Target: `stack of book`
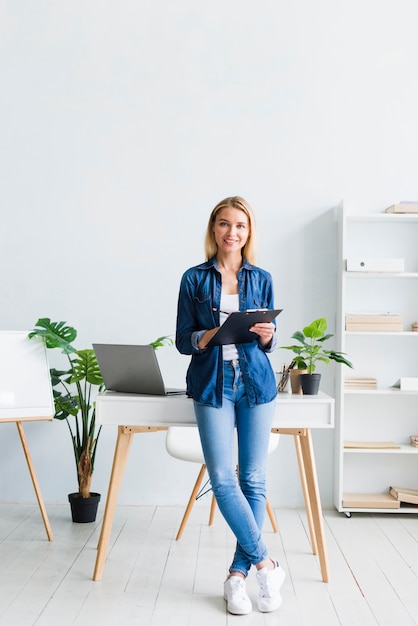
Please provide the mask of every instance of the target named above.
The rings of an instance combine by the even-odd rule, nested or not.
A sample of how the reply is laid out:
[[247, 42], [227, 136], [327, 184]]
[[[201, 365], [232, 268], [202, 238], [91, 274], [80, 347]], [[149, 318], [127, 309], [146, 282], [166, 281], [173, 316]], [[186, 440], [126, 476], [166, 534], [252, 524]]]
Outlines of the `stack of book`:
[[418, 447], [418, 437], [417, 435], [413, 435], [410, 437], [411, 445], [414, 447]]
[[365, 332], [399, 332], [403, 331], [403, 325], [402, 316], [388, 313], [378, 314], [358, 313], [360, 314], [346, 314], [345, 319], [345, 325], [346, 331]]
[[418, 504], [418, 490], [408, 488], [391, 486], [389, 490], [390, 495], [397, 500], [401, 502], [412, 504]]
[[396, 213], [400, 214], [413, 213], [418, 213], [418, 202], [408, 201], [404, 201], [397, 204], [392, 205], [385, 210], [386, 213]]
[[363, 494], [344, 494], [342, 503], [344, 507], [351, 508], [366, 508], [389, 509], [396, 509], [400, 508], [400, 502], [389, 493], [377, 494], [361, 493]]
[[355, 449], [369, 449], [373, 450], [378, 449], [395, 449], [397, 450], [401, 449], [401, 445], [391, 441], [349, 441], [345, 440], [344, 443], [344, 448]]
[[346, 389], [377, 389], [377, 379], [370, 377], [344, 377], [344, 385]]

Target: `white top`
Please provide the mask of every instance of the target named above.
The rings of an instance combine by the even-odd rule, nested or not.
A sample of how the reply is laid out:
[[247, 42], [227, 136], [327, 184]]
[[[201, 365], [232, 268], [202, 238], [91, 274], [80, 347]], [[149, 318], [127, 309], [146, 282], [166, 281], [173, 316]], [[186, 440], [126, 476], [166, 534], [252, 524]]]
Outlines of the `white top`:
[[[236, 311], [239, 311], [239, 294], [224, 294], [222, 291], [221, 295], [220, 310], [220, 324], [222, 325], [227, 318], [229, 313]], [[229, 360], [238, 359], [238, 353], [235, 344], [227, 344], [222, 347], [223, 349], [223, 360]]]

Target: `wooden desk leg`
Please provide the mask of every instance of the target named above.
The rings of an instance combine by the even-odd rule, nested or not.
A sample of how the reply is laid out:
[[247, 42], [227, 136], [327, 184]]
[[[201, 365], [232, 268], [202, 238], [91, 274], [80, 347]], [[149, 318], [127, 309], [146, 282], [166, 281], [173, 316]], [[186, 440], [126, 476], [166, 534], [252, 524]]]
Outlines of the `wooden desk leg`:
[[22, 446], [26, 459], [36, 496], [43, 521], [48, 539], [49, 541], [53, 540], [53, 535], [44, 503], [42, 497], [29, 450], [22, 423], [18, 420], [16, 423]]
[[301, 447], [300, 436], [299, 434], [295, 434], [294, 439], [298, 463], [301, 483], [307, 518], [311, 541], [312, 550], [314, 555], [318, 554], [315, 532], [313, 521], [311, 505], [306, 478], [306, 474]]
[[110, 480], [101, 532], [98, 545], [98, 549], [93, 577], [93, 581], [101, 580], [114, 516], [118, 496], [134, 434], [132, 430], [123, 426], [119, 426]]
[[315, 462], [310, 429], [305, 429], [306, 434], [300, 436], [300, 443], [307, 484], [314, 527], [322, 576], [324, 582], [329, 582], [328, 566], [324, 533], [323, 518], [316, 472]]

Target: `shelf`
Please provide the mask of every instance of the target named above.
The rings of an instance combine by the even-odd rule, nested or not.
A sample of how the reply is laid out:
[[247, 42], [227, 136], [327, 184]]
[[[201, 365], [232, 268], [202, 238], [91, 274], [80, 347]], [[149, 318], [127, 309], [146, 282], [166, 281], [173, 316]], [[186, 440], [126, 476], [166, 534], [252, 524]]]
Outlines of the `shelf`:
[[373, 278], [373, 279], [378, 278], [403, 279], [418, 279], [418, 272], [374, 272], [370, 271], [368, 272], [344, 271], [344, 275], [348, 278], [358, 278], [362, 279]]
[[395, 331], [391, 332], [389, 331], [344, 331], [345, 335], [360, 336], [365, 336], [369, 337], [374, 336], [403, 336], [401, 337], [410, 336], [414, 336], [418, 337], [418, 332], [414, 331]]
[[418, 455], [418, 448], [408, 444], [402, 444], [399, 449], [389, 448], [343, 448], [344, 455], [361, 454], [391, 454], [389, 455], [398, 454], [405, 454]]
[[414, 390], [408, 391], [402, 390], [395, 388], [388, 388], [366, 389], [350, 389], [344, 388], [343, 390], [344, 394], [349, 395], [390, 395], [394, 396], [409, 395], [418, 395], [418, 390]]
[[349, 508], [345, 507], [341, 507], [337, 510], [342, 513], [352, 514], [353, 513], [376, 513], [395, 514], [418, 513], [418, 505], [413, 506], [411, 505], [402, 506], [401, 507], [392, 509], [388, 508], [357, 508], [351, 507]]
[[[394, 214], [382, 213], [349, 215], [342, 204], [338, 209], [337, 229], [338, 239], [337, 322], [336, 349], [346, 353], [354, 366], [353, 374], [341, 367], [336, 372], [336, 397], [334, 503], [340, 512], [395, 513], [418, 513], [418, 505], [409, 505], [394, 509], [376, 498], [378, 490], [390, 484], [417, 484], [418, 449], [410, 444], [411, 435], [418, 432], [418, 390], [406, 391], [389, 386], [403, 376], [416, 375], [416, 353], [418, 345], [418, 333], [412, 330], [413, 323], [418, 320], [417, 298], [418, 274], [418, 214]], [[372, 311], [390, 312], [402, 316], [403, 324], [381, 327], [389, 330], [373, 330], [376, 326], [364, 326], [372, 330], [346, 330], [346, 317], [348, 313]], [[403, 271], [347, 271], [347, 259], [400, 259], [404, 260]], [[373, 442], [377, 438], [382, 442], [405, 442], [397, 448], [344, 448], [344, 442]], [[373, 388], [345, 386], [344, 380], [351, 378], [373, 378], [379, 386]], [[351, 494], [359, 496], [356, 502], [342, 500], [348, 485]], [[371, 501], [362, 501], [361, 492], [370, 489]]]
[[418, 505], [398, 501], [389, 494], [389, 492], [383, 493], [364, 493], [360, 492], [356, 493], [342, 493], [342, 499], [338, 508], [340, 512], [352, 513], [356, 512], [361, 513], [367, 512], [372, 513], [418, 513]]
[[385, 222], [390, 223], [399, 222], [397, 223], [414, 222], [418, 222], [418, 214], [399, 214], [379, 213], [374, 214], [354, 215], [346, 214], [347, 222], [361, 222], [365, 223], [367, 222], [372, 223], [374, 222], [383, 223]]

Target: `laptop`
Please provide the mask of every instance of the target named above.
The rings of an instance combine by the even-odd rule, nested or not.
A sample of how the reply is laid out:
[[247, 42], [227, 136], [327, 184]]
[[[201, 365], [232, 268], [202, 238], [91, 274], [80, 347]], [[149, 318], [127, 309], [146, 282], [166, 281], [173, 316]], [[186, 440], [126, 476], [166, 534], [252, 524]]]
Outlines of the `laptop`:
[[166, 389], [154, 348], [150, 345], [95, 344], [93, 346], [106, 389], [118, 392], [161, 396], [186, 393], [185, 389]]

